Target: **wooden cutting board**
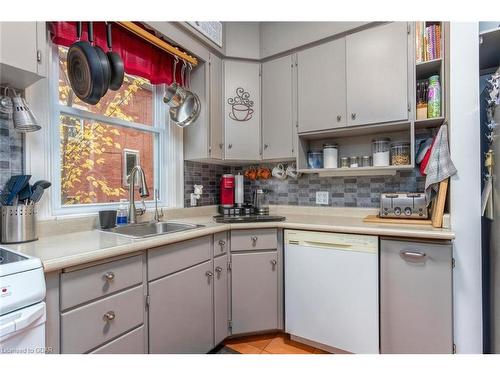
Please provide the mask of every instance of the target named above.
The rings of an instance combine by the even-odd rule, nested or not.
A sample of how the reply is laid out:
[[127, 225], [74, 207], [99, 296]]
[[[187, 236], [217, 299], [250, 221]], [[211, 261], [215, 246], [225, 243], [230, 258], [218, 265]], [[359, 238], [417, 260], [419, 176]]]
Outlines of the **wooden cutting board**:
[[397, 224], [402, 225], [400, 224], [415, 225], [431, 225], [433, 220], [427, 219], [409, 219], [387, 218], [381, 218], [377, 215], [369, 215], [363, 219], [363, 222], [369, 223], [384, 224]]

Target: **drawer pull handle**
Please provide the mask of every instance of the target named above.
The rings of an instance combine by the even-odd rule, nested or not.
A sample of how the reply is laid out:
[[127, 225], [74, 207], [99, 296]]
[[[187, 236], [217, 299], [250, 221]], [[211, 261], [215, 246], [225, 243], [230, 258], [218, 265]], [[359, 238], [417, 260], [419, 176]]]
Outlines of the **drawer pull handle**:
[[213, 275], [213, 273], [211, 271], [207, 271], [206, 274], [207, 277], [212, 277]]
[[215, 268], [216, 273], [217, 272], [220, 276], [220, 274], [222, 271], [222, 267], [218, 266]]
[[112, 321], [114, 320], [116, 316], [114, 311], [110, 311], [106, 313], [105, 313], [103, 317], [104, 320], [108, 321]]
[[253, 246], [255, 246], [258, 239], [258, 238], [257, 236], [253, 236], [252, 235], [251, 240], [253, 244]]
[[408, 251], [402, 250], [400, 253], [400, 257], [404, 260], [413, 263], [421, 263], [425, 262], [427, 256], [426, 253], [415, 251]]
[[104, 274], [104, 276], [107, 281], [110, 281], [114, 280], [115, 276], [116, 275], [112, 272], [108, 272]]

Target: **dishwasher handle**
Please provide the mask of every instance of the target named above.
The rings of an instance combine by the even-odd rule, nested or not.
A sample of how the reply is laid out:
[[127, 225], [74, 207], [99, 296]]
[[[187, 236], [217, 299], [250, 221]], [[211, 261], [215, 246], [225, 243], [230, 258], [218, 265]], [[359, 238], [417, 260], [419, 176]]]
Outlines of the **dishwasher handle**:
[[418, 251], [410, 250], [403, 250], [401, 251], [400, 252], [400, 257], [404, 260], [411, 263], [423, 263], [426, 261], [427, 255], [426, 253]]

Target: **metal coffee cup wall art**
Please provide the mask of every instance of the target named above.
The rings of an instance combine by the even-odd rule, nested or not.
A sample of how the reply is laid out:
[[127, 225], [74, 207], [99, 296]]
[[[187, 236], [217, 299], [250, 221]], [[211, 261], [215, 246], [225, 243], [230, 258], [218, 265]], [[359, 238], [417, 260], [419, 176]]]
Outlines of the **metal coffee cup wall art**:
[[251, 119], [254, 112], [252, 108], [254, 106], [254, 102], [250, 98], [250, 93], [243, 88], [239, 87], [236, 90], [236, 96], [234, 97], [228, 98], [227, 103], [231, 106], [231, 110], [228, 115], [233, 120], [241, 122], [247, 121]]

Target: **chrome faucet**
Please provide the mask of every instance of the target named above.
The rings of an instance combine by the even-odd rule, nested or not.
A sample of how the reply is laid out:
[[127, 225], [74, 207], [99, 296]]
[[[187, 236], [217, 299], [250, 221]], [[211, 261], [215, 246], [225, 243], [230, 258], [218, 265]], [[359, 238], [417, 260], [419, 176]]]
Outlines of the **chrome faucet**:
[[[141, 166], [137, 165], [132, 169], [128, 178], [129, 190], [129, 204], [128, 217], [129, 223], [134, 224], [137, 222], [137, 215], [138, 211], [135, 206], [134, 196], [135, 188], [135, 182], [137, 173], [139, 173], [139, 191], [141, 198], [148, 197], [149, 193], [144, 172]], [[145, 212], [145, 208], [143, 209], [139, 209], [139, 214], [141, 215]]]

